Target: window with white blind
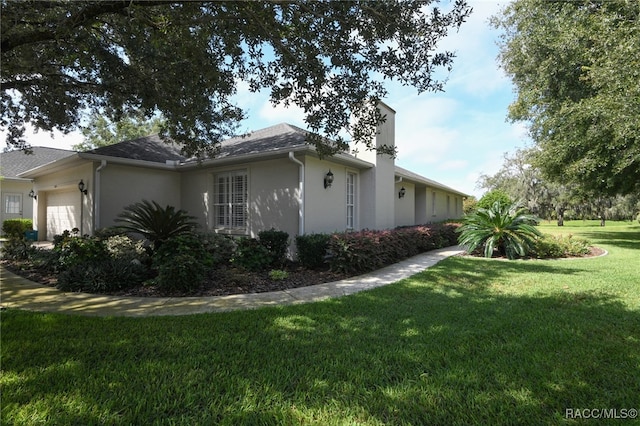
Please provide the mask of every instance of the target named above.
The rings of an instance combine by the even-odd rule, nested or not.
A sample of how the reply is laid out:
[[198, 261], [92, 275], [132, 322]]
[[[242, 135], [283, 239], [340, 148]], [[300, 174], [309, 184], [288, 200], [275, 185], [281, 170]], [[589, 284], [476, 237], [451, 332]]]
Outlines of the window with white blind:
[[347, 173], [346, 180], [346, 228], [350, 230], [354, 229], [356, 225], [356, 173]]
[[4, 209], [4, 213], [9, 214], [22, 214], [21, 203], [21, 195], [17, 194], [9, 194], [5, 196]]
[[248, 179], [246, 170], [240, 170], [229, 172], [216, 174], [215, 177], [214, 219], [215, 227], [219, 229], [225, 229], [233, 231], [246, 232], [248, 217]]

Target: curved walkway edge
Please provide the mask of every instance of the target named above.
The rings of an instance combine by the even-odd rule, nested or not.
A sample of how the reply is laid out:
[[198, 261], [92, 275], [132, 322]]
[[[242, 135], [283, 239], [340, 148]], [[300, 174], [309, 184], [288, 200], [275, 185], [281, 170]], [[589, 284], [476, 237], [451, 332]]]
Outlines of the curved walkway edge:
[[457, 245], [421, 254], [373, 272], [339, 281], [273, 292], [209, 297], [121, 297], [79, 293], [68, 293], [24, 279], [0, 267], [0, 303], [3, 309], [18, 309], [42, 312], [52, 312], [91, 316], [128, 316], [133, 317], [179, 315], [227, 311], [313, 302], [325, 299], [340, 297], [390, 284], [418, 273], [436, 264], [443, 259], [463, 253], [463, 249]]

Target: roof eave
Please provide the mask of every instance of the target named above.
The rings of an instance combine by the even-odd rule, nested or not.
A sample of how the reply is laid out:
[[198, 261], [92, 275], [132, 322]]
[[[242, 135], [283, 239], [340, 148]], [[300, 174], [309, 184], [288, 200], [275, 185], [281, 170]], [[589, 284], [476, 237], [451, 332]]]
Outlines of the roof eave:
[[54, 172], [69, 166], [74, 163], [78, 163], [81, 159], [78, 153], [42, 165], [18, 174], [17, 177], [31, 179], [41, 176], [48, 173]]

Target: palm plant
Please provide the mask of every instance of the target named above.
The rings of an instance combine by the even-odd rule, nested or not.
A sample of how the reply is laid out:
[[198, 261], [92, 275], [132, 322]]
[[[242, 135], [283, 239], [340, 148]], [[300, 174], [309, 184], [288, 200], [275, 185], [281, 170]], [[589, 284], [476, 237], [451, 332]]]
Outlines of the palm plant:
[[464, 218], [462, 226], [456, 231], [461, 233], [458, 240], [460, 245], [464, 246], [468, 252], [472, 252], [482, 245], [484, 249], [484, 257], [491, 258], [495, 250], [511, 259], [524, 256], [530, 252], [537, 237], [541, 235], [540, 231], [534, 226], [539, 220], [532, 215], [526, 214], [519, 202], [508, 204], [497, 201], [489, 208], [479, 208], [474, 212]]
[[172, 206], [167, 206], [164, 208], [154, 201], [143, 200], [143, 201], [126, 207], [123, 212], [119, 214], [116, 221], [122, 223], [121, 228], [128, 231], [141, 234], [153, 244], [154, 250], [157, 250], [161, 243], [171, 237], [191, 233], [197, 225], [193, 216], [189, 216], [185, 210], [177, 210]]

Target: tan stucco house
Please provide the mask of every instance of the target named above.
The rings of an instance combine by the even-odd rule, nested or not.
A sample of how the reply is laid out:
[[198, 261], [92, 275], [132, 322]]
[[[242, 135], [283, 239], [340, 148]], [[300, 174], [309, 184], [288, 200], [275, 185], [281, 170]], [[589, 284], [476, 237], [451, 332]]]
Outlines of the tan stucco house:
[[59, 160], [75, 154], [74, 151], [43, 147], [34, 147], [29, 155], [21, 151], [0, 152], [0, 200], [2, 204], [0, 208], [0, 224], [8, 219], [32, 219], [34, 210], [33, 198], [37, 197], [35, 193], [33, 179], [17, 176], [21, 173]]
[[[144, 199], [186, 210], [197, 219], [203, 228], [233, 235], [256, 236], [258, 232], [272, 228], [288, 232], [290, 236], [309, 233], [367, 229], [386, 229], [404, 225], [423, 224], [461, 216], [464, 193], [396, 166], [391, 157], [370, 152], [353, 155], [345, 153], [320, 160], [314, 148], [305, 142], [307, 131], [288, 124], [281, 124], [224, 141], [218, 157], [200, 161], [182, 156], [178, 146], [164, 143], [155, 135], [71, 155], [21, 173], [17, 177], [30, 180], [37, 198], [33, 199], [34, 226], [39, 232], [39, 239], [49, 240], [66, 229], [78, 228], [88, 235], [96, 229], [111, 226], [124, 207]], [[379, 129], [376, 144], [394, 145], [394, 111], [382, 103], [381, 107], [388, 120]], [[81, 180], [86, 193], [79, 191], [78, 184]]]

